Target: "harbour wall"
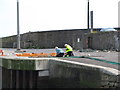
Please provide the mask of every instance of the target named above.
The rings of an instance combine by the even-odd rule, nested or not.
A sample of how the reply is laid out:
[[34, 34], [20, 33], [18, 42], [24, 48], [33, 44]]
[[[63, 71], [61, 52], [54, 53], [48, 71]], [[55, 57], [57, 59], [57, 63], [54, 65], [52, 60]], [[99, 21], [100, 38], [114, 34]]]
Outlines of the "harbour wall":
[[112, 31], [108, 32], [104, 32], [94, 33], [90, 33], [85, 36], [88, 42], [88, 48], [102, 50], [111, 50], [120, 51], [120, 31], [116, 32]]
[[[76, 46], [75, 42], [76, 44], [78, 37], [81, 41], [82, 42], [82, 38], [84, 37], [84, 33], [87, 33], [87, 30], [81, 30], [77, 29], [75, 30], [61, 30], [51, 31], [35, 32], [30, 32], [23, 34], [21, 34], [21, 48], [41, 48], [39, 49], [48, 48], [54, 48], [56, 46], [60, 47], [64, 47], [64, 44], [68, 43], [69, 44], [73, 46], [74, 47], [76, 47], [75, 44]], [[16, 48], [17, 46], [17, 36], [12, 36], [8, 37], [4, 37], [2, 41], [3, 44], [3, 48]], [[83, 44], [81, 43], [79, 43], [79, 47], [80, 46]]]
[[69, 60], [65, 60], [54, 58], [30, 58], [16, 57], [12, 58], [8, 57], [0, 57], [0, 73], [2, 73], [2, 80], [0, 80], [1, 84], [1, 86], [0, 88], [4, 89], [5, 88], [118, 88], [120, 83], [119, 80], [120, 75], [120, 71], [112, 68], [105, 67], [82, 63], [67, 61]]
[[[49, 48], [54, 48], [56, 46], [63, 48], [66, 43], [71, 45], [74, 49], [79, 50], [86, 49], [90, 49], [107, 50], [113, 50], [120, 51], [120, 32], [119, 30], [115, 32], [114, 31], [106, 32], [89, 33], [88, 32], [87, 30], [81, 29], [77, 29], [73, 30], [61, 30], [51, 31], [35, 32], [30, 32], [22, 34], [21, 35], [21, 48], [36, 48], [40, 49]], [[17, 36], [15, 35], [16, 36], [11, 36], [2, 38], [2, 47], [5, 48], [17, 48]]]

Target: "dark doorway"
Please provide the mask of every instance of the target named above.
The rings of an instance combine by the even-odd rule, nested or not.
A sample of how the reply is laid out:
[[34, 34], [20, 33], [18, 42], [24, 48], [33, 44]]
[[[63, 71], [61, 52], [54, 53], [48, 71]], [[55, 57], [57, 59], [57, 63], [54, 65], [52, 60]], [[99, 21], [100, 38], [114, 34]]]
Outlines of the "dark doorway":
[[88, 37], [88, 48], [92, 49], [92, 37]]

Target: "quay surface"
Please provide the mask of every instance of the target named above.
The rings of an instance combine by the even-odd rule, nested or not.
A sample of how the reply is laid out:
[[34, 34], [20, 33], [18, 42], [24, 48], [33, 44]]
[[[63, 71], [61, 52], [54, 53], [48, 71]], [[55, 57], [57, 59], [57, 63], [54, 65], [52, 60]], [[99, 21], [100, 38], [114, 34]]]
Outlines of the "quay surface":
[[[62, 58], [54, 57], [49, 57], [51, 58], [45, 57], [36, 58], [26, 57], [19, 57], [15, 56], [15, 49], [4, 49], [5, 53], [6, 56], [0, 56], [0, 67], [1, 65], [0, 72], [1, 72], [0, 77], [2, 77], [2, 79], [0, 82], [0, 88], [106, 88], [110, 87], [114, 88], [119, 87], [120, 82], [119, 81], [120, 76], [119, 65], [117, 64], [112, 64], [95, 60], [86, 58], [68, 58], [60, 57]], [[119, 56], [118, 52], [103, 52], [99, 51], [91, 52], [84, 52], [74, 51], [75, 56], [88, 56], [94, 58], [102, 59], [119, 63]], [[24, 50], [30, 53], [52, 53], [56, 51], [53, 49], [21, 49]]]
[[[74, 55], [77, 56], [87, 56], [88, 57], [100, 59], [114, 62], [120, 63], [120, 54], [119, 56], [120, 52], [110, 51], [105, 51], [107, 52], [100, 51], [88, 52], [84, 52], [74, 51]], [[66, 60], [73, 61], [77, 62], [90, 64], [103, 66], [117, 69], [120, 69], [119, 66], [119, 65], [112, 64], [108, 63], [95, 60], [91, 59], [83, 58], [66, 58], [62, 57], [61, 59]], [[27, 52], [32, 53], [55, 53], [55, 49], [21, 49], [24, 50]], [[18, 57], [14, 55], [16, 54], [15, 53], [16, 49], [4, 49], [6, 48], [2, 49], [5, 51], [5, 55], [8, 55], [5, 57]], [[65, 48], [62, 49], [65, 51]], [[55, 58], [57, 58], [56, 56]]]

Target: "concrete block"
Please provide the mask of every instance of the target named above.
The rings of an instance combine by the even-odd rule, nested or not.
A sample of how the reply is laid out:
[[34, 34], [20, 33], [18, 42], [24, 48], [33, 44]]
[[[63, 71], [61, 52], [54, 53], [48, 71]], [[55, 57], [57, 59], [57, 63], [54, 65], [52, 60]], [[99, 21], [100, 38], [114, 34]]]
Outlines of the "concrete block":
[[48, 69], [48, 67], [49, 59], [47, 58], [34, 58], [20, 57], [0, 57], [1, 58], [3, 59], [0, 59], [0, 63], [1, 61], [0, 65], [5, 68], [9, 69], [18, 70], [44, 70]]
[[49, 71], [47, 70], [43, 70], [38, 72], [39, 76], [38, 74], [39, 77], [45, 76], [49, 76]]
[[[76, 87], [89, 88], [94, 88], [107, 87], [111, 87], [109, 86], [113, 87], [113, 85], [116, 80], [116, 78], [115, 77], [120, 74], [120, 72], [117, 70], [110, 68], [99, 66], [87, 64], [81, 63], [70, 61], [64, 60], [50, 59], [49, 68], [49, 74], [50, 80], [52, 80], [54, 86], [56, 82], [58, 83], [62, 83], [60, 82], [66, 83], [66, 85], [72, 88], [72, 85], [76, 85]], [[61, 86], [59, 85], [58, 87], [67, 87], [62, 84]], [[72, 79], [71, 80], [71, 81], [68, 80]], [[72, 83], [69, 83], [70, 82]]]

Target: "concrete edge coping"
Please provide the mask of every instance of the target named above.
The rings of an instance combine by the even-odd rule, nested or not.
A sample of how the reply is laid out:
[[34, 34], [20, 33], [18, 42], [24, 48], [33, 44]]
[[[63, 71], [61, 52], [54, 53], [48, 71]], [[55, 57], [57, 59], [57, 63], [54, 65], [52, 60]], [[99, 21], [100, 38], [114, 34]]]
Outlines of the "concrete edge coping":
[[[6, 56], [8, 57], [4, 56], [5, 57], [1, 56], [0, 55], [0, 59], [4, 59], [17, 60], [44, 60], [42, 59], [47, 60], [51, 59], [46, 57], [36, 58], [25, 57], [21, 57], [13, 56], [15, 57], [10, 57]], [[55, 58], [50, 58], [53, 59]]]
[[[120, 71], [116, 69], [108, 67], [107, 67], [96, 65], [83, 63], [71, 61], [59, 59], [57, 58], [52, 59], [56, 61], [61, 61], [62, 62], [75, 64], [80, 65], [87, 66], [88, 67], [99, 68], [101, 72], [102, 71], [104, 73], [110, 74], [113, 75], [120, 75]], [[51, 60], [51, 59], [50, 58], [50, 60]]]
[[12, 60], [10, 59], [15, 60], [39, 60], [37, 61], [42, 60], [49, 60], [47, 61], [52, 60], [62, 62], [74, 64], [86, 66], [88, 67], [99, 68], [100, 70], [101, 71], [108, 74], [116, 75], [120, 75], [120, 71], [116, 69], [108, 67], [107, 67], [96, 65], [83, 63], [71, 61], [59, 59], [60, 58], [45, 58], [47, 57], [36, 58], [22, 57], [7, 57], [3, 56], [5, 57], [0, 57], [0, 59], [8, 59]]
[[[3, 56], [5, 57], [0, 57], [0, 66], [4, 67], [8, 69], [21, 70], [41, 70], [48, 69], [49, 59], [50, 58], [43, 58], [45, 57], [41, 58], [36, 58], [22, 57], [11, 57]], [[12, 61], [13, 64], [11, 64]], [[24, 66], [21, 66], [22, 65]]]

